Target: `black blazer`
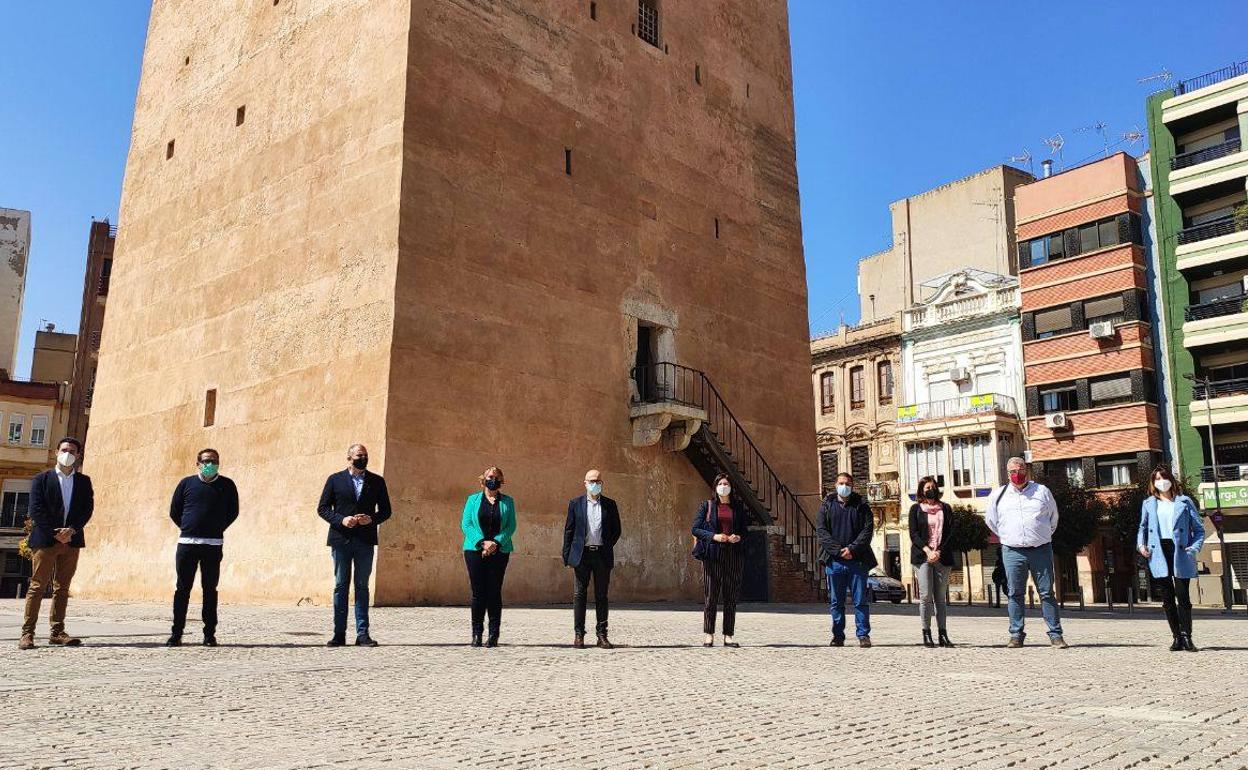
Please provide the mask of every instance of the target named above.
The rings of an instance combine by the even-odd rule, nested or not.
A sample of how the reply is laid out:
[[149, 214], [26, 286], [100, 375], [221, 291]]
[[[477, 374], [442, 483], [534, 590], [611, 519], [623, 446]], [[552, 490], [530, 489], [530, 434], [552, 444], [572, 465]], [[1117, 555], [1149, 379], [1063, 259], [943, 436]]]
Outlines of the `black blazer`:
[[64, 503], [56, 471], [51, 469], [34, 476], [29, 499], [29, 516], [32, 521], [32, 530], [28, 539], [28, 546], [33, 549], [56, 545], [55, 530], [68, 526], [76, 531], [69, 544], [71, 547], [80, 548], [86, 546], [82, 530], [92, 517], [94, 506], [93, 486], [89, 477], [79, 472], [74, 473], [71, 499], [68, 517], [64, 518]]
[[[588, 531], [588, 522], [587, 513], [588, 503], [586, 494], [569, 501], [564, 533], [562, 555], [564, 566], [576, 567], [580, 564]], [[602, 515], [602, 550], [608, 567], [614, 567], [613, 548], [620, 538], [622, 530], [618, 507], [615, 501], [605, 496], [600, 496]]]
[[[721, 532], [719, 524], [718, 501], [707, 500], [701, 503], [698, 513], [693, 522], [692, 535], [706, 544], [707, 561], [714, 561], [718, 559], [720, 548], [726, 545], [714, 541], [713, 537]], [[749, 513], [739, 498], [733, 494], [730, 498], [729, 504], [734, 514], [730, 533], [738, 535], [744, 540], [749, 534]], [[731, 547], [745, 547], [743, 542]]]
[[[826, 564], [840, 558], [839, 554], [842, 548], [849, 548], [852, 554], [852, 560], [870, 568], [877, 566], [878, 561], [871, 546], [874, 527], [874, 519], [868, 503], [857, 493], [851, 493], [843, 505], [834, 493], [825, 498], [819, 510], [816, 531], [821, 547], [819, 561]], [[848, 510], [852, 518], [853, 530], [856, 534], [849, 543], [838, 542], [831, 532], [831, 519], [834, 507]]]
[[[392, 512], [387, 487], [382, 476], [366, 471], [360, 497], [357, 502], [350, 472], [346, 469], [328, 476], [318, 504], [318, 515], [330, 524], [327, 542], [329, 546], [342, 545], [355, 541], [373, 545], [378, 544], [378, 526], [390, 518]], [[348, 528], [342, 524], [344, 517], [365, 513], [372, 517], [372, 524]]]
[[[923, 549], [931, 544], [927, 515], [923, 512], [919, 503], [915, 503], [911, 507], [909, 513], [909, 531], [911, 542], [911, 565], [919, 566], [927, 562], [927, 556]], [[955, 564], [952, 551], [948, 547], [952, 533], [951, 521], [952, 511], [949, 504], [942, 502], [944, 521], [940, 542], [935, 546], [941, 555], [939, 560], [942, 565], [953, 567]]]

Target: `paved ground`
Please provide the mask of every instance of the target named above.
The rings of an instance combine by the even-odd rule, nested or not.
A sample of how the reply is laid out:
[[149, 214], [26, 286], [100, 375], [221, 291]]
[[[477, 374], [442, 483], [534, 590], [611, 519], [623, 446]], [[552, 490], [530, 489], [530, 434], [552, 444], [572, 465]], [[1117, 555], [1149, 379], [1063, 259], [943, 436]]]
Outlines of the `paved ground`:
[[[164, 649], [165, 606], [71, 602], [71, 631], [88, 637], [82, 649], [16, 650], [19, 604], [0, 600], [0, 699], [6, 724], [0, 732], [0, 768], [466, 768], [720, 768], [1129, 768], [1248, 768], [1248, 618], [1201, 615], [1195, 625], [1200, 654], [1169, 653], [1164, 620], [1156, 613], [1067, 613], [1066, 633], [1074, 648], [1059, 652], [1038, 644], [1018, 651], [1003, 649], [1005, 621], [997, 611], [959, 609], [950, 626], [957, 650], [916, 648], [917, 621], [910, 606], [876, 608], [873, 649], [828, 648], [826, 617], [814, 607], [750, 608], [739, 620], [740, 650], [700, 648], [700, 610], [666, 605], [621, 609], [612, 616], [617, 651], [571, 650], [568, 608], [512, 609], [506, 615], [502, 648], [468, 649], [465, 608], [378, 608], [372, 616], [379, 649], [325, 649], [328, 612], [322, 607], [263, 609], [223, 606], [222, 647]], [[1031, 639], [1044, 638], [1037, 618]]]

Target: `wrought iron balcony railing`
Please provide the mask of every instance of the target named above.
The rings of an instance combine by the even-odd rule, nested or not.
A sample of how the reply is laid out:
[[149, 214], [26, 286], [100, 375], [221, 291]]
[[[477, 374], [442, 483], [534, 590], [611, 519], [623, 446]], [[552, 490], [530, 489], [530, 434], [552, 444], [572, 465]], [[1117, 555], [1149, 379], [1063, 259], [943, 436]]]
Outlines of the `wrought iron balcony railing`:
[[1229, 216], [1199, 225], [1182, 229], [1177, 235], [1177, 241], [1178, 245], [1193, 243], [1243, 231], [1248, 230], [1248, 217], [1240, 216]]
[[1015, 401], [1012, 397], [1002, 394], [981, 394], [903, 406], [897, 408], [897, 423], [907, 423], [935, 419], [958, 417], [984, 413], [994, 413], [1014, 416], [1018, 415]]
[[1185, 321], [1194, 321], [1225, 316], [1248, 311], [1248, 294], [1242, 294], [1188, 306], [1185, 310], [1184, 317]]
[[1248, 394], [1248, 378], [1234, 378], [1225, 380], [1211, 381], [1207, 387], [1204, 383], [1198, 382], [1193, 385], [1193, 400], [1203, 400], [1228, 396]]
[[1185, 94], [1243, 74], [1248, 74], [1248, 61], [1243, 61], [1204, 74], [1197, 77], [1179, 82], [1175, 88], [1176, 95]]
[[1197, 165], [1239, 152], [1241, 148], [1241, 142], [1239, 138], [1235, 138], [1214, 146], [1196, 151], [1174, 156], [1171, 160], [1171, 170], [1177, 170]]

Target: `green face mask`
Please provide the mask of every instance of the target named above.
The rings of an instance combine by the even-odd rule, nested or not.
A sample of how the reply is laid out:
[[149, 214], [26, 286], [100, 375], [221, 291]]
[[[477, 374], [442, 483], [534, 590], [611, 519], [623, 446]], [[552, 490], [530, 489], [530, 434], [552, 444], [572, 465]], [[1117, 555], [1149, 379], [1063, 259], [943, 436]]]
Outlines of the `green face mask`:
[[219, 466], [217, 463], [203, 463], [200, 467], [201, 474], [206, 478], [213, 478], [218, 474]]

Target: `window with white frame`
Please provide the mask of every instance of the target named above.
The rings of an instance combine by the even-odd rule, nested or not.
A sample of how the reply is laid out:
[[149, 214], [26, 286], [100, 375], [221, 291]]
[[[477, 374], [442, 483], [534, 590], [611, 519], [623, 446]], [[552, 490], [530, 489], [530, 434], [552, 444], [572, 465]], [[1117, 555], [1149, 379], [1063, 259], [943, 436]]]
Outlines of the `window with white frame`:
[[1080, 458], [1073, 459], [1061, 460], [1056, 463], [1061, 476], [1069, 486], [1084, 487], [1083, 463]]
[[974, 436], [960, 437], [950, 439], [951, 459], [953, 474], [953, 487], [986, 486], [990, 484], [990, 472], [994, 465], [991, 456], [991, 442], [988, 434]]
[[33, 446], [46, 446], [48, 439], [47, 435], [48, 419], [47, 415], [36, 415], [31, 417], [30, 438], [30, 444]]
[[15, 480], [11, 479], [5, 481], [0, 496], [0, 528], [9, 528], [18, 529], [22, 528], [28, 515], [29, 495], [31, 484], [30, 480]]
[[906, 457], [908, 477], [909, 482], [917, 486], [918, 480], [926, 476], [940, 477], [944, 474], [943, 461], [943, 441], [927, 441], [906, 444]]
[[7, 440], [9, 444], [17, 444], [21, 442], [23, 433], [24, 423], [24, 415], [18, 414], [11, 414], [8, 419]]
[[1097, 461], [1097, 487], [1124, 486], [1132, 485], [1134, 481], [1133, 477], [1136, 466], [1135, 460], [1130, 457], [1108, 458]]

